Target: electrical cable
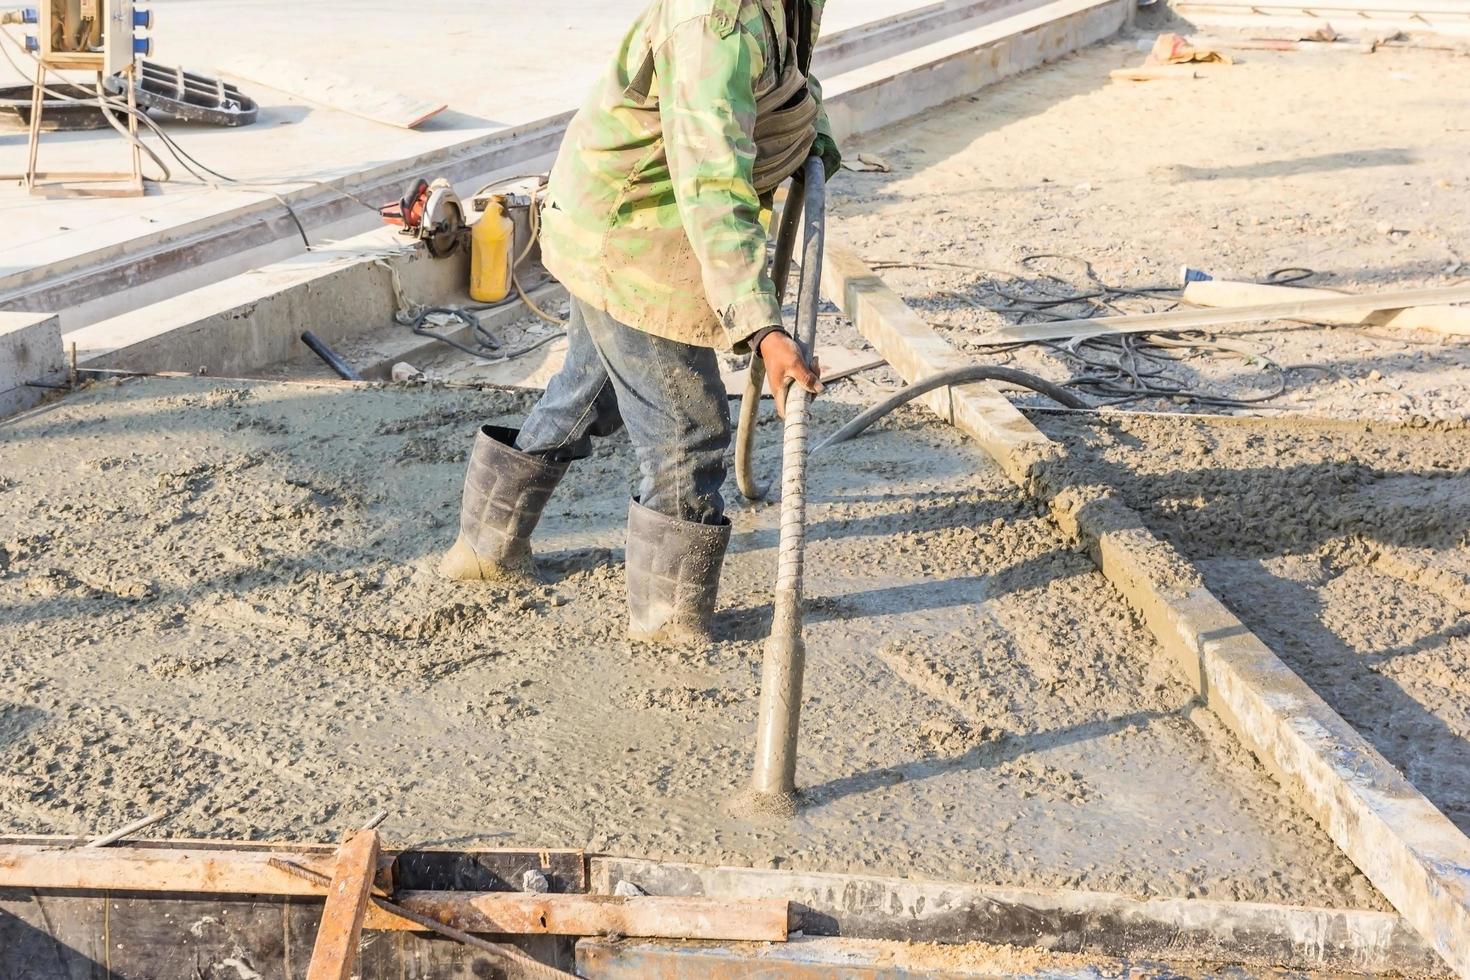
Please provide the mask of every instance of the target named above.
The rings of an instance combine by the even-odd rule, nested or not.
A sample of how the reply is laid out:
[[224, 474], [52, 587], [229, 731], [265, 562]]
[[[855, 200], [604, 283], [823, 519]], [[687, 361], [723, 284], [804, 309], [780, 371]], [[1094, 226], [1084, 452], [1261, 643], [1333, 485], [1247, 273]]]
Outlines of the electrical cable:
[[971, 365], [940, 372], [907, 386], [855, 417], [814, 448], [818, 451], [853, 438], [878, 420], [905, 404], [937, 388], [989, 380], [1004, 381], [1040, 393], [1068, 408], [1079, 409], [1092, 409], [1091, 405], [1061, 385], [1048, 381], [1033, 374], [1005, 367], [989, 365]]
[[[1071, 366], [1075, 373], [1060, 384], [1100, 397], [1099, 405], [1118, 405], [1151, 398], [1189, 402], [1220, 408], [1244, 408], [1277, 398], [1289, 388], [1289, 374], [1306, 370], [1339, 377], [1334, 369], [1317, 363], [1282, 365], [1259, 350], [1200, 331], [1182, 331], [1166, 333], [1109, 335], [1071, 340], [1045, 340], [985, 345], [987, 353], [1007, 353], [1031, 346], [1049, 351]], [[1179, 301], [1177, 285], [1122, 287], [1104, 282], [1088, 260], [1060, 253], [1031, 253], [1020, 258], [1021, 267], [1032, 276], [1027, 279], [979, 265], [944, 261], [883, 261], [872, 264], [875, 269], [891, 267], [961, 269], [984, 274], [975, 285], [997, 300], [987, 303], [955, 291], [939, 290], [976, 308], [1012, 318], [1015, 323], [1057, 321], [1131, 312], [1120, 305], [1125, 301], [1149, 301], [1153, 312], [1176, 308]], [[1178, 379], [1178, 364], [1192, 352], [1236, 357], [1261, 371], [1257, 394], [1228, 394], [1203, 388]], [[1296, 283], [1316, 275], [1312, 270], [1298, 267], [1273, 270], [1265, 279], [1272, 284]], [[1081, 286], [1059, 275], [1035, 268], [1045, 259], [1071, 263], [1081, 271]]]

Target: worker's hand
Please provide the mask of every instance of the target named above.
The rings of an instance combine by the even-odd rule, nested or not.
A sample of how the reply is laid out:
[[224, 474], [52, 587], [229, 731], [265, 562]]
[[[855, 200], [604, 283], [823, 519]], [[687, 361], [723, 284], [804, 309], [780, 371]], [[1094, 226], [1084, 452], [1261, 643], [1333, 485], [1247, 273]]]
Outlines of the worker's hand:
[[814, 356], [808, 364], [795, 340], [783, 331], [775, 330], [766, 335], [762, 340], [759, 349], [778, 415], [784, 418], [787, 389], [794, 382], [813, 395], [820, 394], [823, 389], [820, 379], [820, 365]]

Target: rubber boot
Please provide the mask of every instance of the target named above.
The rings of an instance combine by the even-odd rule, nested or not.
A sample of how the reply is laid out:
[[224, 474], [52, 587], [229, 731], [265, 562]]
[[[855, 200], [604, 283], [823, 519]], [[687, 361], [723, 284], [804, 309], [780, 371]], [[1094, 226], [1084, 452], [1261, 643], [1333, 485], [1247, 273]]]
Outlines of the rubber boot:
[[704, 642], [709, 640], [723, 561], [732, 531], [728, 523], [718, 526], [680, 520], [650, 510], [635, 500], [630, 503], [627, 541], [625, 550], [630, 640], [673, 643]]
[[458, 539], [440, 561], [439, 572], [447, 578], [462, 580], [514, 580], [535, 577], [529, 539], [553, 491], [567, 469], [568, 463], [551, 463], [513, 448], [519, 430], [487, 425], [477, 433], [465, 480]]

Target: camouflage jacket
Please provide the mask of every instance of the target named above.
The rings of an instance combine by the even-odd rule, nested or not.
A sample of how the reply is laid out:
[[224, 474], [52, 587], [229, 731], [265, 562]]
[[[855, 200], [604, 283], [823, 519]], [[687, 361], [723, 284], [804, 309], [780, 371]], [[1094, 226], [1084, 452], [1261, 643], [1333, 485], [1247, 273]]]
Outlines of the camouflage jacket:
[[[624, 39], [608, 71], [570, 123], [550, 179], [542, 216], [541, 240], [544, 264], [576, 297], [636, 329], [692, 345], [741, 348], [756, 331], [781, 322], [781, 310], [766, 270], [766, 232], [759, 217], [764, 203], [753, 186], [756, 100], [774, 89], [793, 50], [782, 0], [653, 0]], [[804, 40], [814, 46], [823, 0], [797, 0], [809, 7], [811, 26]], [[817, 130], [831, 139], [825, 113], [818, 112]], [[820, 105], [820, 86], [811, 78], [808, 84]]]

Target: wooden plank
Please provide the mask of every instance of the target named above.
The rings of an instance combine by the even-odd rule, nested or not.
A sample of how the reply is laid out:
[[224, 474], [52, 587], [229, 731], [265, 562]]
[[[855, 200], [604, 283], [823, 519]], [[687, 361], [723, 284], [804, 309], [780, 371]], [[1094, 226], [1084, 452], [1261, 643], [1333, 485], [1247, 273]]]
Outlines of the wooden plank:
[[391, 126], [412, 129], [446, 109], [447, 104], [390, 91], [361, 79], [351, 78], [314, 65], [305, 67], [296, 62], [266, 56], [236, 57], [218, 69], [223, 74], [276, 89], [310, 102]]
[[[411, 848], [383, 851], [383, 862], [391, 861], [394, 868], [393, 882], [397, 888], [423, 890], [519, 891], [525, 870], [536, 870], [545, 875], [554, 893], [587, 891], [586, 857], [581, 850], [560, 848], [536, 849], [498, 848], [460, 849]], [[331, 860], [338, 848], [334, 844], [310, 842], [247, 841], [224, 839], [154, 839], [129, 841], [125, 851], [193, 851], [222, 856], [240, 852], [262, 854], [262, 862], [273, 855], [289, 857], [328, 874]], [[0, 835], [0, 856], [13, 846], [52, 850], [76, 847], [87, 843], [90, 838], [53, 835]], [[292, 894], [312, 894], [309, 884], [303, 890]], [[121, 853], [117, 847], [109, 849], [112, 854]]]
[[1205, 74], [1198, 64], [1170, 64], [1113, 69], [1109, 73], [1110, 79], [1123, 81], [1190, 80], [1202, 78]]
[[[605, 980], [690, 980], [694, 978], [810, 980], [999, 980], [1003, 978], [1046, 978], [1050, 980], [1095, 980], [1099, 977], [1127, 977], [1131, 980], [1162, 980], [1180, 977], [1212, 980], [1280, 980], [1283, 974], [1272, 968], [1206, 967], [1173, 957], [1152, 961], [1134, 957], [1076, 956], [984, 945], [942, 946], [853, 939], [803, 937], [783, 945], [687, 943], [654, 940], [622, 941], [587, 939], [577, 942], [577, 975]], [[1341, 974], [1306, 972], [1291, 975], [1299, 980], [1341, 980]]]
[[[0, 889], [0, 978], [7, 980], [90, 980], [131, 978], [237, 980], [258, 976], [265, 980], [303, 980], [323, 907], [322, 900], [293, 897], [193, 896], [128, 893], [46, 893]], [[407, 977], [441, 980], [477, 980], [500, 975], [501, 961], [479, 950], [427, 934], [403, 931], [373, 934], [361, 947], [358, 968], [363, 980], [403, 980]], [[557, 968], [569, 971], [573, 966], [573, 938], [553, 936], [496, 937]]]
[[[1396, 309], [1368, 308], [1322, 313], [1303, 320], [1342, 325], [1369, 325], [1408, 329], [1422, 329], [1454, 335], [1470, 336], [1470, 306], [1427, 305]], [[1184, 300], [1195, 305], [1214, 308], [1229, 308], [1308, 299], [1323, 299], [1353, 295], [1333, 290], [1221, 280], [1189, 282], [1183, 292]]]
[[[588, 936], [614, 934], [655, 938], [784, 942], [791, 930], [789, 901], [778, 898], [742, 899], [638, 896], [628, 898], [602, 895], [560, 895], [494, 892], [486, 893], [424, 892], [407, 891], [397, 893], [393, 902], [465, 932], [503, 934]], [[368, 909], [365, 928], [388, 931], [419, 930], [420, 926], [375, 906]]]
[[1168, 312], [1069, 320], [1004, 327], [974, 341], [979, 344], [1006, 344], [1023, 341], [1077, 339], [1111, 334], [1192, 330], [1204, 327], [1285, 319], [1313, 319], [1323, 314], [1350, 311], [1398, 310], [1429, 305], [1470, 302], [1470, 285], [1406, 290], [1373, 295], [1340, 296], [1269, 303], [1215, 310], [1177, 310]]
[[1049, 951], [1276, 966], [1296, 970], [1317, 969], [1432, 976], [1448, 975], [1438, 957], [1397, 913], [1348, 909], [1306, 908], [1265, 903], [1169, 898], [1141, 899], [1126, 895], [1067, 889], [1023, 888], [870, 875], [706, 866], [614, 857], [591, 858], [593, 888], [608, 894], [621, 882], [632, 883], [648, 894], [740, 899], [781, 897], [798, 907], [804, 935], [935, 943], [980, 943], [1041, 948]]
[[64, 849], [19, 845], [0, 847], [0, 888], [65, 889], [219, 894], [321, 896], [321, 889], [267, 863], [274, 855], [329, 875], [330, 867], [324, 869], [321, 852], [267, 851], [237, 853], [183, 849], [116, 847], [100, 849]]
[[373, 830], [360, 830], [349, 836], [340, 849], [326, 897], [306, 980], [349, 980], [356, 972], [358, 947], [365, 914], [369, 902], [379, 850], [379, 835]]
[[[940, 413], [976, 439], [1018, 485], [1047, 502], [1058, 525], [1084, 542], [1101, 571], [1136, 609], [1185, 677], [1245, 747], [1259, 758], [1394, 907], [1455, 970], [1470, 977], [1470, 840], [1198, 581], [1196, 572], [1171, 546], [1155, 537], [1136, 513], [1109, 494], [1079, 489], [1055, 463], [1064, 453], [990, 386], [974, 385], [948, 391]], [[828, 238], [823, 290], [900, 373], [911, 382], [966, 361], [913, 312], [889, 317], [885, 311], [908, 308], [855, 254]], [[1394, 295], [1385, 305], [1405, 306], [1470, 298], [1470, 286]], [[1357, 298], [1274, 304], [1265, 319], [1299, 314], [1313, 303], [1361, 304]], [[1240, 310], [1214, 311], [1238, 317]]]

